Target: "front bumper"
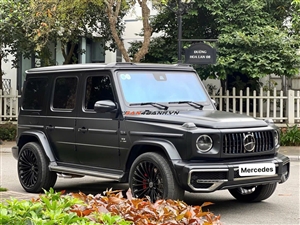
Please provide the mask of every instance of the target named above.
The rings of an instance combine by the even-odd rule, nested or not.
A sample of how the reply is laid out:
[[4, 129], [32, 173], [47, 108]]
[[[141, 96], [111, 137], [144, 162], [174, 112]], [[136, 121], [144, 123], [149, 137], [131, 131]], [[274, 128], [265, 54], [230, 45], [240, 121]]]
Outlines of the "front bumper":
[[[277, 156], [270, 158], [247, 160], [236, 160], [220, 162], [195, 162], [191, 163], [177, 162], [173, 162], [175, 167], [179, 182], [184, 189], [191, 192], [212, 192], [218, 190], [234, 188], [240, 187], [261, 185], [271, 183], [283, 183], [288, 179], [290, 171], [290, 162], [289, 158], [279, 153]], [[271, 175], [239, 176], [239, 166], [245, 164], [265, 164], [267, 163], [274, 163], [275, 167], [275, 174]]]

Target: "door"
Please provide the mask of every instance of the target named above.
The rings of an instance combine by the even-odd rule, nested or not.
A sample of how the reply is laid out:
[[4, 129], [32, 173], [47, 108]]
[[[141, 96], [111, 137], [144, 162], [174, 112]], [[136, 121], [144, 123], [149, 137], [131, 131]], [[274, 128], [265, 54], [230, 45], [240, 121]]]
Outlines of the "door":
[[52, 91], [52, 95], [50, 104], [48, 109], [47, 116], [45, 120], [45, 126], [46, 134], [50, 143], [51, 147], [55, 154], [59, 162], [64, 163], [78, 163], [75, 151], [75, 120], [77, 107], [76, 104], [76, 99], [79, 81], [79, 77], [75, 75], [69, 74], [71, 75], [57, 76], [54, 80], [54, 85]]
[[103, 100], [110, 100], [115, 102], [110, 76], [107, 74], [102, 74], [98, 75], [94, 74], [87, 74], [83, 76], [84, 80], [83, 85], [83, 93], [82, 106], [78, 113], [76, 124], [76, 145], [78, 158], [80, 163], [85, 166], [98, 167], [104, 169], [119, 169], [119, 153], [118, 130], [118, 119], [116, 119], [114, 114], [110, 113], [96, 113], [94, 110], [94, 105], [96, 101]]

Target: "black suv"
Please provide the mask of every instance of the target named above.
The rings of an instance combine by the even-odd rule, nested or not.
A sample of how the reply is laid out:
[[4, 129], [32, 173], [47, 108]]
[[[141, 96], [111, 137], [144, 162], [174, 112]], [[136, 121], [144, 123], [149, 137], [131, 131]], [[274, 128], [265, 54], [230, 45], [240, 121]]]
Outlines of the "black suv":
[[20, 183], [27, 192], [37, 192], [54, 186], [58, 175], [68, 177], [93, 176], [113, 179], [122, 182], [128, 182], [134, 196], [139, 198], [149, 196], [152, 201], [163, 198], [182, 199], [184, 191], [195, 192], [209, 192], [226, 189], [239, 201], [260, 201], [269, 198], [275, 190], [277, 184], [288, 180], [290, 165], [289, 158], [279, 153], [279, 133], [271, 120], [260, 120], [244, 115], [218, 111], [194, 69], [188, 65], [173, 65], [118, 63], [112, 64], [82, 64], [35, 68], [27, 71], [21, 102], [18, 124], [17, 146], [12, 149], [13, 155], [18, 161], [17, 167]]

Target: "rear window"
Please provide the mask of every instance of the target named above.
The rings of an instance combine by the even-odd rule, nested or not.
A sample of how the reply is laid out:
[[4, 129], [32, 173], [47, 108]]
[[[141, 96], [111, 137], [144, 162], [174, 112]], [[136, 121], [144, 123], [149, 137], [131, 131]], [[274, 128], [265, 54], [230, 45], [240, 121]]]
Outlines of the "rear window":
[[60, 77], [55, 80], [55, 86], [53, 100], [53, 108], [56, 109], [74, 109], [75, 107], [76, 97], [76, 93], [78, 81], [77, 77]]
[[25, 87], [25, 91], [24, 89], [22, 108], [25, 110], [40, 110], [42, 109], [42, 105], [45, 100], [45, 96], [46, 88], [48, 83], [48, 79], [46, 78], [29, 78], [26, 82]]

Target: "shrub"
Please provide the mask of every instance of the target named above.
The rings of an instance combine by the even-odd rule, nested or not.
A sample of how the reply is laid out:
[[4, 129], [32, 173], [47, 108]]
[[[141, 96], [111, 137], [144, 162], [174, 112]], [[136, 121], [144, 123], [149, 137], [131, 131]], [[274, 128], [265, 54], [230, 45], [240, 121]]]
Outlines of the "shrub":
[[8, 191], [7, 190], [7, 188], [1, 187], [0, 185], [0, 192]]
[[[70, 211], [74, 205], [80, 205], [84, 204], [83, 201], [77, 198], [73, 198], [72, 196], [63, 196], [59, 193], [54, 193], [53, 189], [49, 192], [45, 192], [45, 195], [41, 195], [40, 198], [31, 200], [32, 201], [24, 200], [20, 201], [16, 199], [7, 200], [5, 204], [0, 202], [0, 218], [1, 224], [6, 225], [57, 225], [55, 224], [65, 225], [69, 224], [76, 225], [92, 225], [97, 224], [96, 222], [91, 220], [87, 217], [79, 216], [74, 212]], [[103, 224], [113, 224], [105, 221], [114, 219], [109, 216], [109, 215], [103, 219]], [[115, 221], [119, 221], [115, 219]]]
[[212, 204], [213, 203], [205, 203], [201, 206], [189, 206], [182, 201], [164, 200], [159, 200], [153, 203], [147, 199], [137, 199], [132, 197], [130, 190], [126, 192], [127, 198], [123, 198], [121, 191], [107, 191], [105, 197], [99, 194], [95, 196], [82, 193], [71, 193], [64, 195], [59, 192], [57, 193], [51, 190], [38, 198], [31, 201], [18, 201], [15, 199], [7, 200], [6, 204], [0, 203], [0, 220], [2, 225], [15, 224], [21, 225], [30, 224], [34, 225], [55, 224], [92, 225], [96, 224], [111, 225], [128, 225], [133, 224], [137, 225], [152, 224], [160, 225], [175, 224], [197, 224], [199, 225], [220, 224], [220, 216], [216, 216], [212, 213], [202, 211], [202, 207]]
[[10, 122], [9, 122], [5, 124], [1, 124], [0, 127], [0, 140], [14, 141], [16, 137], [17, 131], [17, 125]]
[[286, 129], [282, 129], [281, 132], [280, 144], [283, 146], [299, 146], [300, 144], [300, 129], [295, 124], [293, 127], [289, 127], [288, 124]]

